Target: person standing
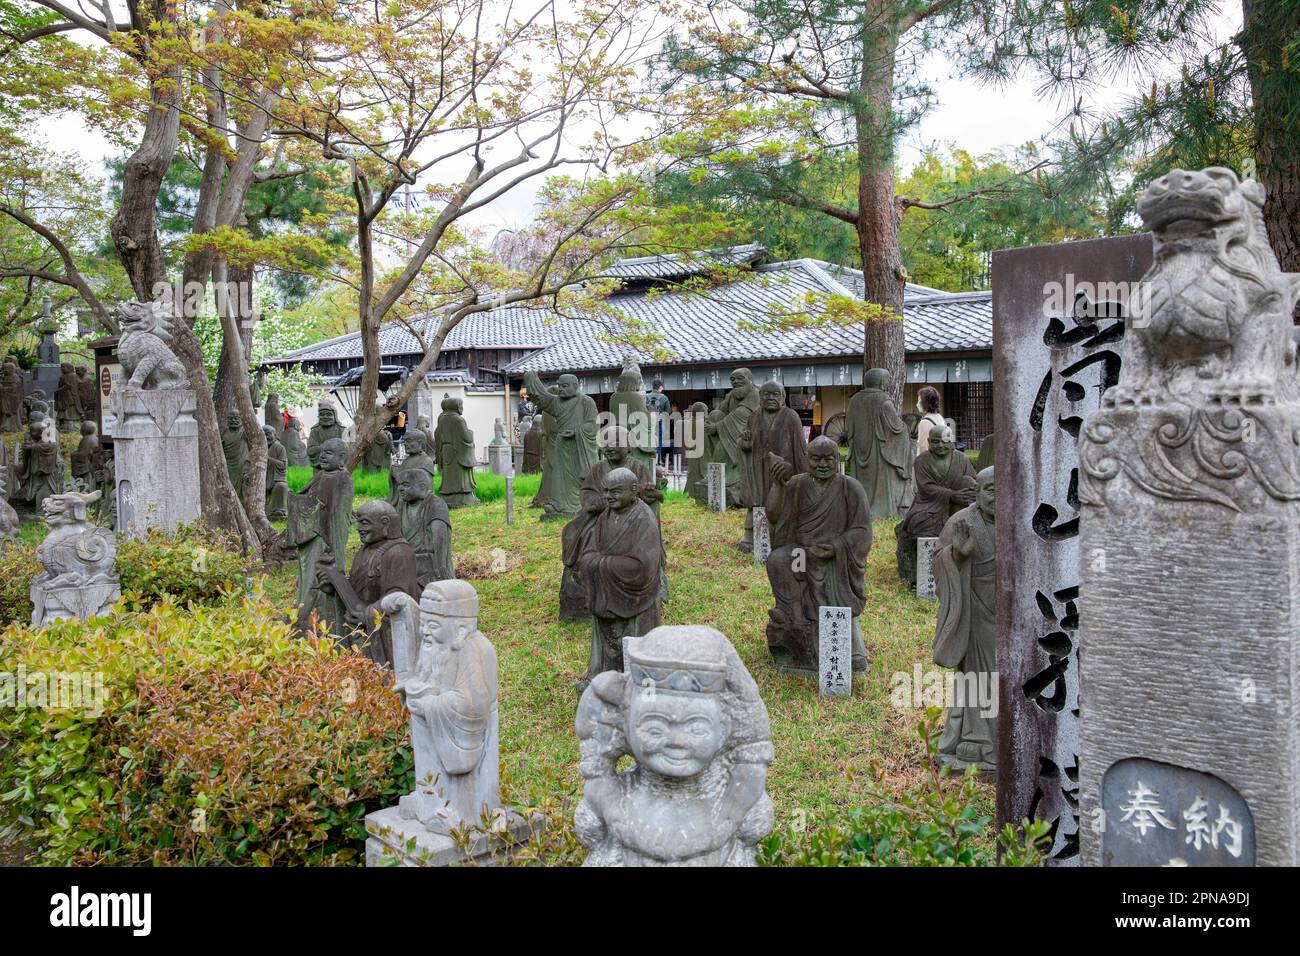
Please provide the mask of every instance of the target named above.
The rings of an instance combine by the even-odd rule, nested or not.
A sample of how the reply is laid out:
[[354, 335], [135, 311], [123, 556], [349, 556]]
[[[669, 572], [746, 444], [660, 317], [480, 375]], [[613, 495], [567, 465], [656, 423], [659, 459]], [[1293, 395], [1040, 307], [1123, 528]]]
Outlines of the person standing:
[[654, 424], [656, 440], [656, 463], [664, 464], [664, 451], [667, 443], [671, 412], [671, 405], [669, 399], [663, 391], [663, 380], [659, 377], [655, 377], [652, 382], [652, 390], [647, 397], [646, 401], [647, 409], [654, 417]]

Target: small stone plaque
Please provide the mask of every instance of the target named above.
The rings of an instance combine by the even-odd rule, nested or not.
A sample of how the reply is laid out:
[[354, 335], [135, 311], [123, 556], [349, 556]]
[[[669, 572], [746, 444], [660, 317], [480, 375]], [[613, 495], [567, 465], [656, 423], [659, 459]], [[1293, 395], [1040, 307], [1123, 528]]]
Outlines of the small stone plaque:
[[819, 687], [821, 696], [851, 696], [852, 688], [851, 649], [852, 617], [851, 608], [845, 607], [821, 606], [819, 610]]
[[707, 499], [709, 509], [719, 512], [726, 512], [726, 487], [725, 464], [720, 462], [707, 463], [706, 469], [707, 489]]
[[752, 553], [755, 564], [765, 565], [771, 550], [771, 529], [764, 507], [753, 507], [753, 547]]
[[1222, 779], [1208, 773], [1143, 758], [1128, 758], [1112, 764], [1103, 775], [1101, 810], [1095, 819], [1081, 821], [1083, 826], [1101, 834], [1103, 866], [1205, 866], [1228, 867], [1256, 865], [1255, 828], [1252, 814], [1243, 797]]
[[935, 583], [933, 564], [934, 553], [937, 547], [938, 537], [922, 537], [917, 539], [917, 588], [916, 593], [918, 598], [932, 600], [937, 599], [937, 591]]
[[514, 518], [514, 487], [513, 489], [514, 478], [513, 474], [505, 476], [506, 498], [506, 516], [507, 524], [513, 524]]

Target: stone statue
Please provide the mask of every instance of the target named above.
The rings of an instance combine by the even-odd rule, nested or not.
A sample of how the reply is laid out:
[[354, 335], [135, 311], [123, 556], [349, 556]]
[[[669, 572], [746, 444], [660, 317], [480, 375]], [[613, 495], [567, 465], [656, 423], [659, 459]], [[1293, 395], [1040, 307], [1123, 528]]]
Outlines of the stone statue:
[[916, 539], [922, 537], [937, 537], [950, 517], [958, 510], [974, 502], [976, 485], [975, 472], [967, 456], [954, 451], [954, 440], [951, 427], [936, 426], [929, 430], [929, 451], [917, 457], [913, 463], [914, 499], [906, 514], [895, 528], [897, 543], [897, 562], [900, 578], [915, 590], [916, 584]]
[[616, 468], [628, 468], [636, 475], [638, 482], [638, 496], [654, 511], [657, 521], [659, 506], [664, 494], [657, 488], [654, 472], [642, 462], [631, 455], [630, 438], [626, 430], [619, 425], [605, 427], [600, 436], [601, 460], [592, 466], [582, 486], [581, 495], [583, 513], [567, 522], [562, 532], [562, 553], [564, 568], [562, 576], [559, 603], [559, 618], [565, 621], [585, 620], [590, 617], [590, 604], [586, 580], [579, 570], [579, 561], [588, 546], [597, 518], [606, 510], [605, 479]]
[[23, 374], [16, 358], [11, 354], [0, 365], [0, 432], [11, 434], [21, 430], [23, 422], [23, 402], [25, 388]]
[[4, 497], [0, 494], [0, 553], [1, 555], [9, 544], [18, 542], [20, 538], [20, 520], [17, 513]]
[[60, 365], [60, 377], [56, 389], [55, 402], [57, 423], [60, 431], [72, 431], [78, 428], [83, 418], [79, 383], [73, 365], [65, 362]]
[[302, 436], [301, 425], [301, 420], [296, 417], [291, 417], [288, 425], [281, 434], [280, 438], [288, 456], [288, 462], [291, 467], [311, 467], [312, 463]]
[[391, 434], [385, 429], [381, 429], [375, 437], [363, 457], [363, 464], [366, 469], [372, 471], [379, 471], [389, 469], [392, 462], [393, 444]]
[[44, 389], [36, 388], [31, 394], [23, 399], [23, 406], [24, 412], [22, 416], [26, 424], [31, 424], [34, 418], [44, 418], [49, 417], [49, 407]]
[[704, 424], [709, 411], [705, 402], [694, 402], [688, 409], [682, 425], [686, 438], [685, 452], [686, 458], [686, 474], [685, 489], [688, 495], [699, 504], [707, 505], [707, 478], [704, 466], [706, 462], [706, 437], [704, 433]]
[[33, 608], [31, 627], [37, 627], [50, 621], [75, 618], [85, 620], [108, 611], [121, 595], [115, 566], [116, 544], [113, 531], [90, 524], [87, 517], [87, 506], [101, 497], [100, 491], [90, 493], [72, 492], [54, 494], [42, 500], [41, 507], [50, 531], [38, 548], [37, 556], [44, 570], [32, 580], [30, 591]]
[[127, 378], [125, 387], [146, 390], [188, 389], [189, 385], [184, 367], [171, 349], [170, 322], [166, 305], [162, 303], [143, 303], [132, 301], [118, 306], [114, 313], [121, 331], [117, 352], [119, 361]]
[[81, 401], [82, 415], [84, 419], [94, 421], [98, 419], [99, 411], [99, 393], [95, 379], [86, 367], [79, 365], [76, 369], [77, 383]]
[[597, 516], [577, 562], [577, 572], [587, 584], [592, 618], [592, 647], [587, 674], [588, 679], [606, 670], [622, 670], [624, 637], [644, 634], [659, 624], [663, 549], [658, 522], [652, 510], [638, 496], [642, 484], [633, 471], [625, 467], [611, 470], [602, 484], [607, 508]]
[[426, 437], [420, 429], [409, 429], [404, 440], [406, 457], [399, 465], [390, 470], [390, 485], [389, 502], [400, 509], [400, 497], [398, 489], [398, 477], [402, 471], [413, 469], [421, 470], [427, 473], [430, 479], [431, 488], [436, 485], [437, 465], [435, 460], [427, 451]]
[[306, 487], [300, 492], [290, 496], [287, 527], [282, 536], [283, 544], [297, 549], [298, 570], [296, 599], [299, 610], [297, 624], [301, 630], [310, 630], [310, 617], [315, 613], [320, 623], [340, 633], [343, 613], [334, 595], [321, 591], [317, 584], [317, 573], [319, 565], [330, 565], [344, 572], [353, 498], [352, 476], [345, 471], [347, 444], [342, 438], [333, 438], [323, 443], [319, 450], [319, 467]]
[[[745, 450], [744, 437], [748, 434], [750, 418], [759, 411], [759, 397], [749, 370], [741, 367], [730, 375], [732, 389], [725, 397], [719, 409], [721, 415], [711, 415], [706, 418], [705, 434], [716, 439], [712, 449], [713, 459], [724, 463], [728, 504], [750, 509], [754, 506], [753, 490], [755, 483], [751, 472], [752, 456]], [[746, 515], [744, 536], [736, 546], [746, 553], [752, 551], [752, 510]]]
[[522, 434], [523, 453], [521, 473], [526, 474], [532, 474], [541, 473], [543, 466], [543, 435], [540, 416], [533, 416], [526, 420], [527, 425]]
[[418, 584], [423, 587], [432, 581], [454, 578], [451, 523], [446, 502], [432, 492], [432, 478], [426, 470], [418, 468], [402, 468], [397, 474], [397, 510], [401, 524], [402, 534], [415, 552]]
[[651, 415], [648, 410], [642, 376], [635, 356], [626, 356], [617, 386], [609, 401], [609, 413], [611, 422], [625, 429], [631, 442], [631, 456], [652, 469], [655, 465], [655, 455], [656, 443]]
[[284, 418], [280, 405], [278, 393], [270, 392], [267, 397], [264, 407], [264, 425], [272, 428], [278, 438], [284, 432]]
[[323, 401], [318, 404], [318, 422], [310, 431], [307, 446], [307, 452], [310, 466], [314, 469], [319, 468], [319, 454], [321, 446], [328, 440], [345, 440], [343, 425], [338, 422], [336, 410], [331, 403]]
[[541, 520], [553, 520], [570, 517], [581, 512], [581, 485], [597, 458], [598, 413], [592, 397], [580, 393], [576, 376], [569, 374], [561, 375], [553, 391], [547, 389], [533, 372], [528, 372], [524, 380], [531, 398], [543, 412], [553, 420], [553, 424], [544, 424], [550, 437], [545, 446], [542, 484], [539, 493], [544, 511]]
[[334, 594], [344, 609], [343, 625], [348, 633], [347, 643], [359, 648], [377, 665], [391, 667], [394, 657], [391, 626], [387, 616], [381, 615], [378, 629], [374, 625], [376, 612], [381, 610], [381, 599], [394, 592], [402, 592], [414, 598], [420, 593], [417, 581], [415, 552], [402, 536], [401, 523], [395, 509], [386, 500], [371, 500], [362, 504], [353, 515], [361, 545], [346, 578], [337, 563], [322, 560], [316, 582], [321, 591]]
[[502, 419], [496, 418], [494, 421], [494, 436], [491, 442], [494, 445], [508, 444], [505, 434], [505, 427]]
[[438, 493], [446, 502], [450, 509], [481, 504], [474, 493], [476, 485], [474, 470], [476, 460], [474, 436], [462, 414], [464, 401], [447, 395], [442, 402], [442, 409], [435, 432], [436, 459], [442, 478]]
[[849, 403], [844, 440], [849, 449], [847, 473], [861, 484], [866, 491], [873, 517], [893, 517], [897, 514], [912, 462], [912, 445], [908, 430], [891, 395], [889, 374], [886, 369], [870, 369], [865, 375], [863, 389], [853, 396]]
[[64, 491], [64, 464], [52, 422], [34, 409], [22, 447], [17, 470], [17, 478], [19, 482], [18, 499], [39, 510], [47, 497], [60, 494]]
[[952, 515], [940, 535], [934, 557], [935, 582], [940, 606], [934, 645], [934, 663], [957, 670], [955, 687], [962, 687], [966, 697], [949, 708], [946, 725], [939, 742], [940, 759], [961, 772], [971, 765], [983, 771], [996, 770], [997, 729], [996, 649], [994, 486], [994, 470], [990, 467], [978, 473], [976, 502]]
[[99, 488], [103, 491], [103, 495], [95, 504], [94, 518], [97, 523], [113, 530], [117, 529], [117, 517], [115, 469], [114, 455], [101, 453], [101, 465], [97, 482]]
[[[807, 471], [807, 447], [798, 413], [787, 405], [784, 385], [770, 380], [759, 388], [760, 411], [751, 417], [747, 431], [741, 435], [742, 447], [752, 462], [750, 496], [756, 506], [766, 501], [774, 470], [782, 475], [785, 481]], [[748, 537], [752, 543], [752, 524]]]
[[851, 663], [853, 671], [864, 671], [870, 662], [858, 619], [866, 605], [865, 572], [872, 539], [871, 518], [865, 493], [859, 483], [839, 473], [839, 453], [836, 441], [821, 435], [808, 445], [808, 473], [785, 478], [776, 461], [771, 464], [771, 481], [765, 507], [772, 527], [772, 550], [765, 565], [775, 601], [766, 629], [769, 649], [778, 667], [802, 673], [817, 672], [819, 657], [819, 608], [825, 606], [851, 608]]
[[986, 468], [993, 467], [995, 460], [995, 438], [994, 433], [990, 433], [983, 440], [980, 446], [975, 465], [976, 472], [982, 471]]
[[[598, 674], [581, 696], [576, 721], [585, 794], [573, 817], [576, 836], [590, 851], [586, 866], [754, 866], [756, 844], [773, 829], [773, 805], [765, 790], [766, 771], [774, 756], [768, 716], [754, 681], [725, 635], [706, 626], [662, 626], [626, 641], [627, 669]], [[635, 763], [619, 772], [618, 762], [629, 755]]]
[[247, 465], [251, 450], [250, 442], [244, 432], [240, 411], [232, 409], [227, 413], [226, 428], [222, 431], [221, 440], [226, 466], [231, 483], [237, 496], [243, 501], [246, 491], [245, 486]]
[[274, 429], [269, 424], [262, 427], [267, 445], [267, 457], [265, 481], [266, 511], [267, 518], [287, 518], [289, 491], [287, 481], [288, 458], [286, 450], [280, 442]]
[[[76, 451], [72, 454], [70, 464], [72, 477], [82, 491], [90, 492], [97, 490], [102, 464], [103, 454], [101, 444], [98, 438], [96, 424], [92, 421], [83, 421], [81, 425], [81, 438]], [[115, 489], [108, 488], [105, 493], [113, 494]]]
[[[417, 417], [417, 424], [416, 429], [424, 435], [425, 439], [425, 450], [432, 454], [436, 448], [436, 443], [434, 439], [434, 431], [431, 425], [429, 417], [425, 415], [421, 415]], [[407, 438], [411, 437], [408, 432]]]
[[546, 465], [547, 453], [554, 443], [557, 423], [553, 415], [539, 411], [534, 417], [534, 428], [539, 431], [541, 450], [540, 460], [542, 477], [536, 494], [528, 507], [543, 509], [543, 519], [545, 520], [545, 505], [551, 496], [550, 486], [555, 484], [556, 471], [552, 468], [549, 480]]

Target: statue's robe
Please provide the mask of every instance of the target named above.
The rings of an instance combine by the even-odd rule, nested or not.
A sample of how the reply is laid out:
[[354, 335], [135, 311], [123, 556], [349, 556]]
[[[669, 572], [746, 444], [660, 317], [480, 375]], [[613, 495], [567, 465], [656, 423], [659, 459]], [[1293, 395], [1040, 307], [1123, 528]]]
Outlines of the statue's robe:
[[866, 492], [873, 518], [897, 516], [911, 466], [912, 445], [908, 429], [889, 394], [884, 389], [863, 389], [853, 396], [849, 404], [845, 437], [849, 450], [847, 473], [861, 484]]
[[398, 501], [397, 509], [401, 522], [403, 536], [412, 547], [416, 555], [418, 583], [421, 589], [432, 581], [455, 578], [452, 547], [452, 530], [446, 501], [431, 493], [417, 502]]
[[422, 648], [413, 677], [405, 683], [406, 704], [411, 714], [410, 731], [415, 767], [415, 792], [400, 801], [400, 814], [407, 819], [415, 818], [436, 832], [447, 832], [463, 823], [478, 824], [485, 808], [491, 810], [499, 797], [498, 747], [499, 739], [497, 663], [494, 648], [481, 632], [475, 630], [457, 646], [436, 645]]
[[94, 377], [88, 374], [83, 377], [78, 376], [78, 386], [81, 402], [81, 408], [83, 420], [95, 420], [98, 412], [99, 404], [98, 393]]
[[225, 462], [230, 480], [237, 496], [244, 501], [247, 463], [251, 452], [251, 447], [242, 427], [232, 430], [227, 427], [221, 431], [221, 440]]
[[[767, 514], [775, 516], [772, 529], [772, 550], [765, 565], [776, 605], [769, 613], [767, 636], [769, 649], [777, 661], [799, 669], [817, 669], [819, 649], [818, 609], [823, 606], [851, 608], [853, 670], [866, 669], [867, 655], [858, 620], [866, 604], [865, 572], [872, 539], [870, 509], [860, 483], [836, 473], [823, 485], [807, 473], [795, 477], [785, 484], [779, 509], [776, 505], [777, 488], [770, 489]], [[817, 557], [811, 550], [816, 545], [829, 545], [835, 553], [828, 559]]]
[[[377, 604], [386, 594], [401, 591], [418, 601], [421, 593], [417, 578], [417, 559], [411, 545], [402, 537], [392, 537], [363, 546], [354, 558], [348, 578], [356, 597], [367, 608]], [[353, 635], [351, 643], [360, 647], [367, 656], [379, 666], [393, 667], [392, 629], [388, 615], [381, 615], [378, 631], [372, 631], [373, 615], [366, 613], [362, 631]]]
[[42, 502], [49, 496], [62, 493], [64, 489], [63, 474], [63, 463], [57, 441], [35, 441], [29, 437], [22, 446], [17, 475], [19, 486], [18, 499], [29, 503], [39, 512]]
[[102, 464], [102, 450], [97, 437], [84, 435], [70, 458], [70, 469], [72, 478], [80, 483], [83, 491], [92, 492], [97, 490], [98, 474]]
[[964, 505], [955, 500], [959, 492], [976, 488], [976, 479], [974, 469], [966, 455], [954, 450], [945, 462], [941, 462], [928, 452], [917, 457], [913, 463], [914, 499], [906, 514], [895, 528], [897, 543], [896, 555], [900, 579], [914, 588], [916, 584], [916, 539], [922, 537], [937, 537], [952, 514]]
[[[722, 445], [722, 441], [718, 432], [709, 433], [702, 430], [703, 440], [703, 449], [699, 467], [698, 494], [701, 503], [708, 506], [708, 464], [723, 464], [726, 470], [724, 474], [726, 489], [726, 503], [729, 508], [739, 504], [734, 490], [738, 487], [731, 479], [735, 466], [729, 463]], [[721, 410], [715, 409], [706, 416], [709, 423], [720, 424], [723, 417]]]
[[729, 504], [734, 502], [737, 507], [751, 508], [758, 503], [754, 498], [753, 457], [745, 447], [751, 418], [759, 413], [760, 406], [758, 388], [751, 384], [730, 390], [720, 405], [723, 416], [717, 424], [717, 438], [716, 455], [726, 466], [726, 480]]
[[534, 474], [542, 471], [543, 463], [543, 444], [544, 438], [542, 428], [536, 420], [522, 436], [523, 453], [522, 460], [522, 474]]
[[[553, 446], [557, 424], [555, 417], [547, 412], [539, 412], [540, 420], [542, 453], [540, 461], [541, 475], [538, 491], [530, 503], [529, 508], [543, 508], [552, 497], [551, 489], [559, 478], [555, 468], [548, 469], [546, 463], [550, 450]], [[535, 420], [534, 430], [539, 426]]]
[[[996, 674], [995, 529], [975, 504], [958, 511], [945, 525], [937, 543], [934, 559], [936, 587], [940, 605], [934, 645], [934, 663], [954, 669], [968, 697], [949, 708], [946, 724], [939, 741], [940, 758], [962, 771], [971, 764], [987, 771], [996, 768], [997, 725], [995, 699], [980, 700], [973, 692], [996, 693], [991, 675]], [[965, 526], [974, 545], [970, 554], [963, 557], [955, 551], [954, 542], [958, 525]]]
[[325, 442], [336, 438], [341, 439], [345, 438], [343, 426], [336, 421], [333, 425], [327, 425], [318, 422], [310, 431], [307, 444], [307, 453], [310, 466], [315, 470], [319, 468], [319, 456], [320, 446]]
[[55, 394], [55, 403], [58, 427], [63, 430], [72, 430], [78, 427], [82, 419], [81, 390], [74, 370], [69, 370], [61, 375]]
[[287, 516], [288, 502], [288, 491], [287, 478], [288, 458], [286, 448], [278, 441], [268, 441], [265, 488], [266, 494], [266, 512], [268, 517], [281, 518]]
[[597, 516], [587, 547], [579, 559], [579, 573], [587, 580], [592, 616], [592, 645], [587, 674], [588, 679], [606, 670], [623, 670], [622, 640], [626, 636], [642, 636], [659, 624], [662, 547], [657, 519], [649, 506], [637, 499], [622, 515], [606, 510]]
[[351, 522], [353, 487], [351, 475], [342, 470], [331, 472], [317, 471], [303, 491], [290, 497], [288, 525], [284, 534], [285, 543], [298, 549], [297, 601], [299, 606], [298, 627], [306, 630], [312, 611], [337, 634], [341, 632], [343, 610], [336, 596], [320, 591], [315, 580], [320, 561], [342, 573], [346, 571], [346, 548]]
[[0, 429], [5, 433], [15, 433], [21, 429], [23, 422], [23, 409], [24, 387], [22, 373], [13, 362], [0, 363]]
[[543, 464], [543, 505], [549, 516], [557, 517], [577, 515], [581, 509], [581, 489], [584, 478], [598, 458], [597, 434], [598, 430], [598, 412], [590, 395], [578, 394], [566, 400], [539, 387], [535, 392], [530, 388], [530, 395], [536, 395], [537, 406], [554, 418], [551, 441], [546, 446]]
[[692, 499], [701, 504], [707, 504], [707, 477], [704, 469], [706, 438], [703, 427], [705, 419], [705, 412], [692, 411], [682, 419], [684, 454], [686, 461], [685, 491]]
[[392, 457], [392, 437], [386, 429], [381, 429], [363, 456], [364, 465], [367, 470], [378, 471], [390, 468]]
[[807, 444], [804, 437], [802, 424], [796, 411], [786, 406], [771, 414], [760, 409], [751, 419], [749, 450], [752, 462], [751, 473], [751, 499], [755, 506], [764, 505], [771, 482], [769, 453], [790, 464], [794, 475], [807, 473]]
[[653, 469], [656, 456], [653, 422], [644, 393], [639, 391], [616, 392], [611, 395], [609, 406], [610, 421], [627, 429], [631, 448], [631, 457]]
[[312, 464], [298, 428], [298, 419], [293, 419], [290, 424], [283, 431], [280, 437], [288, 456], [288, 462], [291, 467], [311, 467]]
[[[590, 600], [585, 578], [579, 571], [579, 560], [589, 544], [596, 520], [607, 508], [603, 492], [605, 478], [615, 468], [603, 458], [590, 468], [581, 490], [582, 512], [566, 523], [561, 535], [563, 566], [559, 602], [559, 615], [561, 620], [568, 621], [584, 620], [590, 617]], [[659, 503], [664, 497], [656, 485], [653, 471], [642, 462], [629, 456], [622, 465], [634, 473], [638, 480], [638, 496], [651, 507], [657, 522], [659, 517]]]
[[445, 411], [440, 414], [435, 432], [436, 459], [442, 476], [438, 494], [448, 500], [449, 507], [458, 507], [476, 503], [474, 492], [476, 485], [474, 467], [476, 463], [474, 437], [463, 416], [453, 411]]
[[399, 507], [398, 480], [401, 472], [408, 470], [423, 470], [429, 475], [431, 494], [433, 489], [437, 487], [437, 464], [435, 459], [427, 454], [409, 455], [399, 464], [390, 470], [389, 489], [389, 501], [395, 507]]

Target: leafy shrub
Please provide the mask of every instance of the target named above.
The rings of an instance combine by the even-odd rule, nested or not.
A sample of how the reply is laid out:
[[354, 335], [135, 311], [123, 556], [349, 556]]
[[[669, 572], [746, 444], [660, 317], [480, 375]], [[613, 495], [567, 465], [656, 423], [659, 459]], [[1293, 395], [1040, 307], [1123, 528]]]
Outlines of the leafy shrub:
[[364, 813], [393, 803], [413, 786], [405, 716], [388, 677], [360, 656], [298, 638], [277, 612], [263, 604], [247, 600], [183, 610], [166, 601], [138, 614], [120, 612], [86, 622], [58, 622], [38, 632], [15, 624], [0, 634], [0, 672], [35, 674], [93, 672], [105, 691], [99, 707], [0, 707], [0, 830], [11, 826], [35, 864], [342, 864], [356, 861], [364, 834]]
[[36, 546], [17, 542], [9, 542], [0, 553], [0, 624], [16, 621], [25, 622], [30, 621], [33, 608], [30, 598], [30, 582], [42, 569], [36, 555]]
[[938, 742], [944, 714], [940, 708], [929, 708], [918, 724], [918, 732], [926, 746], [926, 781], [920, 788], [895, 799], [882, 791], [880, 777], [867, 790], [872, 803], [838, 812], [827, 808], [798, 821], [796, 826], [774, 830], [759, 846], [759, 864], [773, 866], [1034, 866], [1045, 863], [1049, 825], [1042, 821], [1026, 821], [1021, 832], [1008, 824], [993, 842], [988, 833], [991, 817], [980, 814], [975, 805], [981, 794], [973, 771], [961, 778], [952, 778], [938, 759]]
[[242, 552], [238, 539], [232, 535], [200, 524], [180, 528], [173, 536], [152, 528], [142, 539], [119, 539], [116, 565], [120, 576], [121, 588], [129, 609], [138, 610], [146, 608], [168, 597], [179, 604], [194, 602], [210, 604], [245, 589], [252, 567], [250, 559]]

